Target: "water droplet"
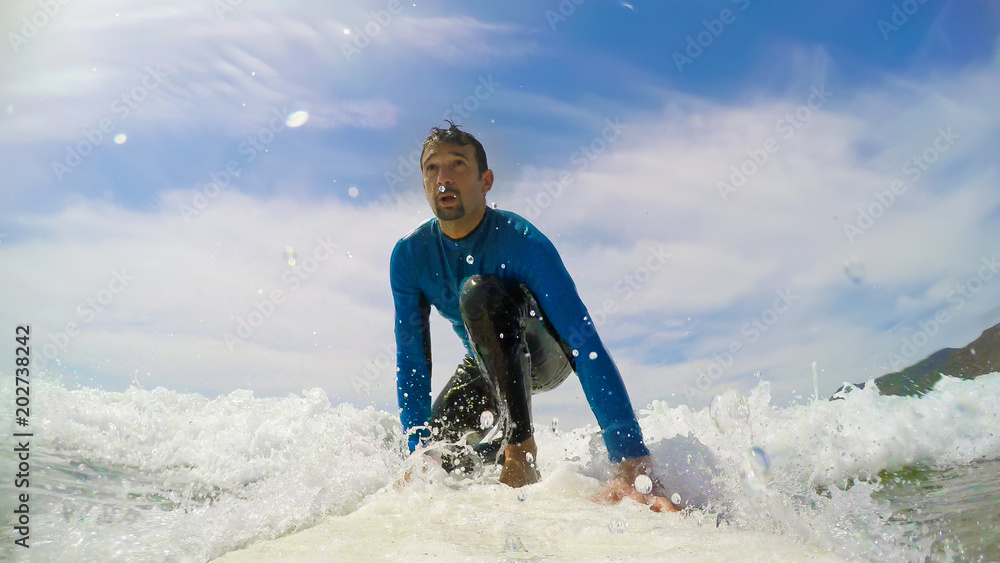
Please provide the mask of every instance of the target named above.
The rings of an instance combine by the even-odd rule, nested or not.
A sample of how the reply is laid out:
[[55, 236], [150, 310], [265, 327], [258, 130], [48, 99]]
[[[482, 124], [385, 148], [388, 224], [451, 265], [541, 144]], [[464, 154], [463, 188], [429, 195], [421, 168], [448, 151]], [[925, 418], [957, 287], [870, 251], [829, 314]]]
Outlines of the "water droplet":
[[357, 187], [353, 186], [349, 188], [348, 192], [350, 197], [356, 197], [359, 195], [359, 191]]
[[517, 497], [519, 501], [525, 501], [527, 496], [525, 492], [522, 491], [518, 493]]
[[529, 313], [532, 317], [536, 316], [536, 314], [535, 310], [530, 310]]
[[769, 472], [771, 463], [765, 450], [757, 446], [753, 446], [747, 453], [742, 468], [743, 480], [747, 490], [753, 493], [759, 493], [763, 491], [770, 481], [770, 474]]
[[671, 499], [670, 499], [672, 503], [678, 506], [680, 506], [681, 500], [682, 500], [680, 495], [676, 492], [672, 494]]
[[843, 266], [845, 274], [849, 280], [856, 284], [860, 284], [864, 281], [865, 271], [865, 267], [857, 257], [853, 256], [843, 263]]
[[306, 111], [300, 111], [296, 111], [288, 115], [285, 122], [287, 126], [291, 128], [295, 128], [299, 127], [303, 125], [308, 121], [309, 115]]
[[505, 269], [506, 265], [505, 264], [501, 264], [501, 269]]
[[119, 145], [124, 144], [127, 140], [127, 136], [123, 133], [118, 133], [114, 138], [114, 142]]
[[404, 398], [408, 397], [408, 393], [406, 392], [404, 392], [403, 395]]
[[497, 203], [495, 202], [491, 202], [491, 207], [494, 209], [498, 208], [497, 207]]
[[649, 494], [652, 489], [652, 480], [646, 475], [640, 474], [635, 478], [634, 485], [635, 489], [641, 494]]
[[532, 453], [531, 452], [527, 452], [525, 458], [527, 463], [529, 464], [533, 464], [534, 462], [534, 457]]
[[474, 259], [472, 255], [468, 255], [466, 258], [466, 262], [469, 264], [473, 264], [474, 263]]
[[559, 421], [557, 417], [553, 417], [551, 424], [551, 428], [553, 432], [557, 432], [558, 423]]
[[575, 349], [573, 351], [572, 349], [572, 354], [574, 357], [578, 357], [579, 355], [579, 351]]
[[494, 424], [494, 415], [491, 410], [487, 410], [482, 412], [480, 419], [480, 429], [486, 429], [491, 428]]
[[505, 539], [503, 551], [506, 552], [517, 552], [526, 553], [527, 551], [521, 539], [517, 536], [511, 536]]
[[624, 534], [626, 531], [628, 526], [626, 521], [620, 518], [616, 518], [611, 520], [609, 524], [609, 531], [614, 534]]
[[438, 188], [439, 193], [441, 193], [445, 192], [445, 188], [443, 185], [439, 185]]
[[597, 358], [598, 354], [597, 353], [592, 351], [589, 355], [589, 359], [593, 360]]

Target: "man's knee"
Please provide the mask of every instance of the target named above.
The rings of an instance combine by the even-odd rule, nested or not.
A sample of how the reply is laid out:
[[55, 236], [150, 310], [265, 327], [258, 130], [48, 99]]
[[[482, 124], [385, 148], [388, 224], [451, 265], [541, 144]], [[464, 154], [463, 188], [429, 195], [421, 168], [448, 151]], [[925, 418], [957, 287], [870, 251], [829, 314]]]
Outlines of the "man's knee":
[[484, 315], [496, 312], [500, 307], [506, 292], [502, 282], [495, 276], [488, 276], [474, 275], [466, 279], [461, 286], [459, 294], [459, 305], [461, 314], [467, 318], [478, 319]]

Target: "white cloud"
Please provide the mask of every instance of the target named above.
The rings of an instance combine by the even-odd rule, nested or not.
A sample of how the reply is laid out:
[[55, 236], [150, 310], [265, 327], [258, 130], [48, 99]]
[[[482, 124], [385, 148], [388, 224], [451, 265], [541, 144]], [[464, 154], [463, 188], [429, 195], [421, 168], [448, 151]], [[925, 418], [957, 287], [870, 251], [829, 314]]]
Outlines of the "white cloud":
[[[199, 127], [239, 134], [268, 120], [274, 112], [309, 111], [311, 126], [327, 127], [386, 128], [396, 124], [397, 107], [386, 99], [359, 97], [352, 93], [351, 83], [394, 72], [386, 60], [363, 53], [350, 62], [343, 54], [345, 19], [363, 18], [361, 28], [371, 18], [369, 13], [354, 14], [346, 7], [303, 7], [292, 16], [281, 2], [245, 4], [220, 18], [211, 8], [212, 4], [176, 6], [123, 1], [106, 1], [84, 5], [68, 4], [50, 23], [4, 62], [9, 79], [0, 82], [0, 96], [14, 111], [0, 121], [0, 143], [23, 144], [53, 139], [80, 140], [84, 129], [97, 129], [102, 120], [109, 119], [117, 130], [145, 125]], [[394, 46], [391, 59], [424, 55], [471, 63], [525, 54], [532, 47], [515, 28], [483, 23], [471, 18], [425, 18], [400, 14], [371, 43], [373, 52], [386, 45]]]
[[524, 29], [511, 25], [487, 23], [467, 16], [459, 17], [410, 17], [405, 13], [389, 25], [386, 34], [388, 43], [396, 48], [403, 47], [405, 52], [417, 53], [455, 64], [470, 65], [487, 63], [502, 59], [521, 58], [537, 50], [537, 44]]

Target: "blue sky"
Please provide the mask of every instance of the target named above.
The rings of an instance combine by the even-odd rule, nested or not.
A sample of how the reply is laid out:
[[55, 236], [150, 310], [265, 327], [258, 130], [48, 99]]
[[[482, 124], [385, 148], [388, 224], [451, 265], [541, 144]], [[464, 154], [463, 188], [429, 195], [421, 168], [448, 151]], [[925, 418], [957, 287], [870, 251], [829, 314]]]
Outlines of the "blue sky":
[[[0, 313], [6, 327], [29, 320], [53, 352], [47, 367], [71, 381], [121, 390], [131, 382], [221, 394], [241, 387], [275, 395], [320, 386], [336, 399], [394, 407], [393, 370], [375, 365], [392, 350], [387, 261], [393, 242], [429, 216], [415, 177], [399, 165], [456, 104], [474, 108], [457, 120], [483, 141], [498, 179], [490, 200], [528, 217], [556, 242], [591, 311], [613, 305], [600, 331], [624, 374], [637, 410], [656, 398], [701, 407], [724, 388], [749, 389], [765, 378], [779, 401], [812, 392], [811, 362], [818, 363], [820, 393], [890, 371], [909, 337], [918, 339], [907, 365], [942, 347], [963, 345], [1000, 320], [1000, 288], [987, 264], [1000, 250], [997, 174], [1000, 7], [994, 2], [669, 2], [349, 3], [205, 0], [180, 3], [103, 0], [46, 14], [37, 2], [0, 7], [5, 43], [0, 58], [0, 256], [9, 302]], [[576, 383], [535, 401], [541, 413], [580, 423], [593, 421]], [[439, 318], [434, 329], [436, 391], [462, 355], [459, 343]], [[273, 290], [285, 297], [250, 335], [229, 347], [226, 340]], [[317, 259], [317, 270], [304, 277], [289, 265], [288, 257]], [[228, 166], [237, 171], [217, 193], [209, 184]], [[284, 123], [296, 111], [309, 119], [293, 128]], [[732, 183], [739, 167], [752, 171], [739, 187]], [[734, 346], [744, 351], [730, 365], [724, 354]], [[879, 210], [879, 217], [859, 218], [859, 208]], [[569, 174], [561, 189], [552, 188], [561, 171]], [[371, 395], [358, 391], [359, 376], [370, 385]], [[928, 324], [942, 310], [947, 321]]]

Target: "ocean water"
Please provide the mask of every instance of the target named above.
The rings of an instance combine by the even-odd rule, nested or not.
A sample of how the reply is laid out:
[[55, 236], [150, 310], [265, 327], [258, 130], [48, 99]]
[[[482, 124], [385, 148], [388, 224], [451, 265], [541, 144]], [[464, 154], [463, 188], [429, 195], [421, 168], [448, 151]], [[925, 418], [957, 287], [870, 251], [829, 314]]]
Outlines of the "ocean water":
[[[33, 382], [30, 550], [13, 546], [13, 421], [9, 422], [0, 459], [0, 511], [2, 519], [0, 558], [17, 561], [209, 561], [283, 536], [301, 556], [318, 544], [300, 531], [311, 529], [355, 553], [403, 553], [404, 543], [427, 556], [464, 554], [462, 560], [559, 560], [561, 550], [575, 549], [572, 560], [607, 560], [606, 551], [613, 548], [621, 560], [655, 560], [658, 554], [698, 554], [704, 560], [783, 558], [877, 561], [1000, 561], [1000, 373], [969, 381], [945, 378], [924, 398], [880, 396], [871, 388], [850, 392], [844, 400], [773, 406], [767, 382], [762, 382], [747, 396], [729, 391], [700, 411], [658, 400], [639, 410], [639, 419], [667, 486], [688, 509], [684, 514], [656, 514], [629, 501], [609, 508], [582, 501], [610, 471], [597, 428], [554, 429], [536, 420], [542, 483], [516, 491], [499, 486], [492, 468], [467, 476], [448, 476], [432, 470], [404, 488], [396, 483], [410, 462], [401, 453], [400, 425], [394, 413], [333, 404], [319, 388], [280, 398], [260, 398], [245, 390], [213, 398], [161, 389], [112, 392], [90, 389], [71, 390], [44, 375]], [[451, 531], [438, 538], [386, 537], [407, 529], [392, 522], [421, 522], [424, 517]], [[11, 388], [2, 389], [0, 402], [12, 403]], [[313, 559], [337, 560], [330, 552]]]

